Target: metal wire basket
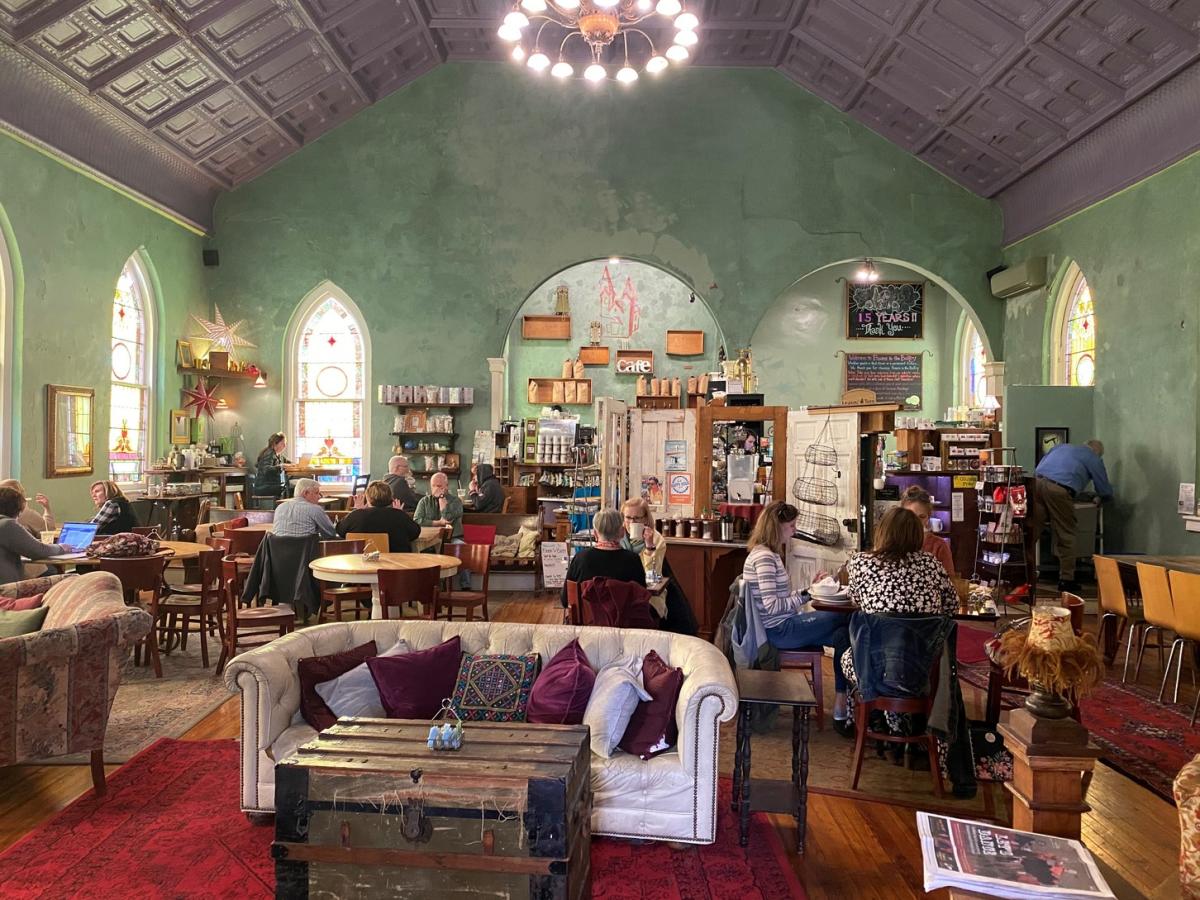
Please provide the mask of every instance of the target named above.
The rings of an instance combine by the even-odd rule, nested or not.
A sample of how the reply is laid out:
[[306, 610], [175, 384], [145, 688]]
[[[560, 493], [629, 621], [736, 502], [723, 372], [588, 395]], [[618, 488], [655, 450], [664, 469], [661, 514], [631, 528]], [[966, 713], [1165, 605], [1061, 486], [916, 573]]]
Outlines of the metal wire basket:
[[827, 546], [835, 546], [840, 542], [841, 536], [840, 526], [836, 519], [828, 515], [805, 509], [800, 509], [795, 528], [795, 536], [811, 542]]
[[836, 449], [830, 445], [815, 443], [808, 446], [805, 450], [805, 460], [810, 464], [829, 467], [836, 466], [838, 459]]
[[838, 490], [835, 482], [828, 479], [805, 475], [796, 479], [793, 484], [792, 491], [794, 498], [799, 501], [824, 506], [832, 506], [838, 503]]

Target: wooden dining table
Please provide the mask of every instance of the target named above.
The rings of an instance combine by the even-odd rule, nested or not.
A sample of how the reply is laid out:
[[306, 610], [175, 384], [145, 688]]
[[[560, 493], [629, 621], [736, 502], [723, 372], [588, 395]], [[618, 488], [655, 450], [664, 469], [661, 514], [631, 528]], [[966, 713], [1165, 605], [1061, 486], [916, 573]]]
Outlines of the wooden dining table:
[[[858, 605], [852, 602], [830, 600], [810, 595], [811, 607], [815, 610], [841, 613], [849, 615], [859, 610]], [[956, 621], [979, 622], [991, 623], [996, 621], [1000, 618], [998, 613], [966, 613], [957, 611], [950, 616]]]
[[372, 600], [371, 619], [382, 619], [382, 607], [378, 583], [378, 572], [382, 569], [393, 569], [406, 570], [428, 568], [440, 568], [440, 578], [448, 578], [454, 575], [462, 563], [457, 557], [439, 554], [418, 553], [384, 553], [374, 560], [365, 560], [361, 554], [344, 554], [318, 558], [309, 563], [313, 576], [322, 581], [353, 584], [369, 584], [372, 590]]
[[[444, 530], [439, 526], [429, 526], [421, 528], [420, 536], [411, 542], [412, 551], [418, 553], [442, 543]], [[260, 531], [272, 533], [274, 527], [273, 523], [258, 523], [245, 526], [237, 530], [248, 531]]]
[[[193, 560], [197, 558], [201, 552], [212, 549], [209, 545], [192, 542], [159, 540], [160, 552], [167, 557], [170, 562]], [[62, 571], [70, 566], [85, 567], [97, 565], [99, 561], [97, 558], [84, 556], [72, 556], [64, 558], [59, 557], [31, 560], [31, 564], [51, 566]], [[167, 550], [173, 551], [168, 555]]]

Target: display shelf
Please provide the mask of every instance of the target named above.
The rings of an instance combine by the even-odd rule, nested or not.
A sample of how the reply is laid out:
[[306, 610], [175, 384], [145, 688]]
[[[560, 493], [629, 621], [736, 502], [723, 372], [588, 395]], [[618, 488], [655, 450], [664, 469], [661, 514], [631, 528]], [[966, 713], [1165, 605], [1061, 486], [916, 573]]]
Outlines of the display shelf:
[[449, 477], [458, 477], [461, 473], [461, 469], [434, 469], [436, 470], [423, 471], [411, 470], [412, 475], [417, 478], [427, 478], [439, 473], [447, 475]]
[[680, 397], [676, 396], [642, 395], [638, 395], [635, 400], [636, 408], [656, 410], [676, 409], [680, 409]]
[[705, 332], [701, 330], [673, 330], [669, 329], [666, 333], [665, 351], [668, 355], [685, 356], [695, 356], [704, 354], [705, 338]]
[[591, 345], [580, 347], [578, 356], [584, 366], [607, 366], [610, 361], [610, 348], [606, 346], [596, 346]]
[[443, 409], [470, 408], [475, 404], [462, 402], [456, 403], [426, 403], [404, 402], [388, 402], [381, 405], [391, 406], [406, 409]]
[[260, 370], [253, 374], [243, 371], [233, 371], [188, 367], [177, 365], [177, 372], [181, 374], [224, 379], [245, 380], [254, 381], [261, 375], [266, 375]]
[[441, 437], [453, 439], [457, 437], [458, 433], [446, 432], [438, 432], [426, 431], [422, 432], [402, 431], [392, 431], [390, 435], [401, 437]]
[[571, 340], [571, 316], [549, 315], [524, 315], [522, 321], [522, 338], [526, 340]]
[[[534, 389], [531, 397], [527, 392], [528, 402], [538, 404], [589, 406], [592, 402], [592, 380], [558, 377], [547, 377], [543, 378], [528, 378], [528, 385]], [[587, 399], [581, 400], [577, 397], [573, 400], [562, 399], [557, 401], [553, 396], [554, 384], [572, 384], [576, 386], [576, 392], [582, 389], [586, 392]]]

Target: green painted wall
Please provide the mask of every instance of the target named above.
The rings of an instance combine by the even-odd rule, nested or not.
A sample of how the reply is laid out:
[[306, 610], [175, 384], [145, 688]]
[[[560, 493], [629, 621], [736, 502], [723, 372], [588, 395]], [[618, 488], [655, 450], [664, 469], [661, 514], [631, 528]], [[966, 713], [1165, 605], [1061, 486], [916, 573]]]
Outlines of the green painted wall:
[[[208, 311], [200, 257], [201, 239], [166, 218], [9, 137], [0, 134], [0, 204], [9, 227], [4, 229], [18, 270], [14, 302], [17, 319], [13, 425], [20, 433], [13, 467], [30, 495], [42, 490], [51, 496], [58, 520], [91, 515], [88, 483], [107, 476], [107, 439], [110, 367], [108, 334], [111, 330], [112, 300], [117, 278], [128, 256], [141, 248], [158, 288], [158, 350], [154, 378], [156, 453], [166, 445], [167, 410], [179, 404], [180, 378], [174, 368], [175, 339], [184, 334], [187, 313]], [[44, 479], [45, 385], [51, 383], [90, 386], [96, 389], [95, 477]]]
[[[589, 343], [589, 322], [598, 320], [606, 333], [599, 343], [610, 348], [610, 364], [605, 367], [585, 367], [584, 377], [592, 380], [593, 396], [615, 396], [634, 403], [637, 376], [616, 373], [616, 352], [622, 348], [654, 351], [655, 377], [680, 377], [684, 390], [687, 377], [713, 370], [723, 335], [708, 306], [699, 296], [692, 302], [690, 288], [671, 273], [627, 258], [611, 265], [607, 258], [579, 264], [551, 277], [532, 292], [515, 317], [507, 340], [508, 380], [508, 409], [513, 416], [538, 416], [544, 404], [529, 404], [527, 391], [529, 378], [553, 378], [561, 375], [564, 359], [576, 357], [579, 347]], [[555, 288], [562, 283], [569, 287], [572, 331], [571, 341], [524, 340], [521, 336], [522, 316], [553, 313]], [[667, 357], [665, 350], [667, 328], [705, 331], [705, 354], [694, 357]], [[630, 303], [625, 297], [628, 283], [639, 308], [634, 334], [628, 338]], [[592, 404], [570, 407], [584, 425], [593, 422]], [[601, 300], [606, 288], [611, 288], [619, 309]]]
[[[1002, 306], [987, 295], [982, 273], [999, 260], [1000, 216], [994, 204], [974, 196], [772, 71], [694, 69], [639, 83], [634, 90], [533, 78], [524, 69], [502, 64], [446, 64], [372, 107], [263, 176], [218, 200], [214, 244], [221, 252], [221, 266], [208, 272], [210, 293], [228, 315], [250, 319], [262, 362], [274, 376], [280, 371], [283, 331], [295, 303], [325, 277], [353, 296], [366, 315], [373, 339], [372, 399], [378, 382], [470, 383], [478, 387], [476, 408], [460, 420], [460, 434], [487, 425], [487, 357], [501, 355], [511, 319], [529, 294], [550, 275], [583, 260], [614, 255], [639, 259], [680, 275], [709, 301], [730, 345], [748, 340], [767, 307], [795, 280], [833, 261], [869, 255], [901, 259], [938, 274], [964, 292], [998, 343], [1002, 328]], [[256, 444], [283, 420], [276, 376], [270, 390], [256, 392], [244, 405], [247, 444]], [[373, 463], [380, 471], [390, 447], [391, 412], [371, 402]]]
[[[1117, 494], [1116, 505], [1106, 514], [1107, 548], [1169, 553], [1197, 552], [1197, 537], [1186, 533], [1176, 511], [1177, 483], [1196, 480], [1197, 402], [1197, 295], [1194, 286], [1200, 275], [1200, 232], [1195, 211], [1200, 207], [1200, 156], [1194, 156], [1132, 188], [1006, 249], [1009, 264], [1037, 255], [1049, 255], [1054, 273], [1073, 257], [1088, 280], [1096, 306], [1098, 347], [1094, 410], [1096, 436], [1106, 444], [1105, 460]], [[1044, 384], [1043, 357], [1052, 298], [1048, 289], [1006, 301], [1005, 350], [1007, 384]]]

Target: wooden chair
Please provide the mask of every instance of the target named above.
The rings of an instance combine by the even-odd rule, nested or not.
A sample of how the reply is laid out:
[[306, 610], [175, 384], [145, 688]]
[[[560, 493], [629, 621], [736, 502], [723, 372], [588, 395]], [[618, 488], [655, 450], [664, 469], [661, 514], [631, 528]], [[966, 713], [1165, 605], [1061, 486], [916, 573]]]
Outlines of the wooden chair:
[[[100, 558], [94, 570], [109, 572], [117, 576], [122, 585], [127, 605], [136, 606], [145, 609], [151, 616], [151, 628], [142, 644], [146, 648], [147, 661], [152, 664], [156, 678], [162, 678], [162, 669], [159, 654], [159, 604], [163, 587], [163, 574], [169, 558], [164, 555], [142, 557]], [[148, 602], [143, 600], [143, 594], [150, 594]]]
[[365, 550], [377, 550], [382, 553], [386, 553], [390, 552], [390, 543], [388, 533], [372, 532], [347, 532], [346, 537], [347, 540], [362, 542]]
[[266, 536], [267, 532], [257, 529], [252, 530], [246, 529], [234, 529], [226, 528], [222, 535], [231, 541], [231, 551], [233, 555], [246, 554], [252, 556], [256, 554], [260, 545]]
[[[372, 602], [372, 591], [370, 585], [357, 584], [351, 585], [335, 585], [325, 582], [320, 582], [321, 588], [320, 598], [321, 602], [317, 620], [318, 625], [324, 621], [326, 605], [332, 606], [333, 619], [340, 622], [343, 617], [343, 602], [350, 602], [355, 621], [360, 620], [363, 609], [360, 601]], [[320, 549], [322, 557], [348, 554], [362, 554], [365, 542], [355, 539], [320, 541]]]
[[243, 650], [259, 646], [293, 631], [295, 624], [295, 611], [290, 605], [282, 604], [253, 607], [242, 607], [239, 602], [241, 592], [238, 585], [244, 582], [245, 574], [253, 558], [228, 555], [221, 559], [222, 577], [225, 587], [225, 631], [221, 654], [217, 666], [217, 673], [221, 674], [227, 662]]
[[1117, 628], [1117, 648], [1123, 632], [1128, 632], [1124, 665], [1121, 679], [1123, 683], [1127, 680], [1132, 648], [1135, 641], [1147, 625], [1141, 606], [1132, 604], [1126, 592], [1117, 560], [1101, 555], [1093, 555], [1093, 561], [1099, 588], [1099, 603], [1102, 613], [1099, 624], [1097, 638], [1102, 647], [1106, 627]]
[[[852, 790], [857, 790], [867, 740], [880, 741], [889, 744], [896, 744], [924, 746], [928, 754], [935, 795], [939, 798], [944, 797], [944, 785], [937, 756], [936, 739], [928, 726], [921, 735], [896, 735], [888, 731], [872, 731], [869, 726], [870, 714], [874, 711], [901, 714], [921, 714], [927, 720], [933, 704], [933, 695], [922, 698], [891, 698], [881, 697], [866, 701], [860, 698], [856, 699], [855, 708], [856, 743], [852, 760]], [[932, 677], [930, 683], [936, 683], [936, 677]]]
[[501, 514], [507, 514], [509, 511], [509, 509], [512, 499], [510, 495], [505, 495], [502, 503]]
[[488, 603], [489, 583], [489, 573], [491, 546], [483, 544], [448, 544], [443, 549], [444, 554], [458, 558], [460, 562], [460, 569], [482, 576], [482, 591], [463, 590], [439, 592], [434, 618], [439, 616], [443, 608], [447, 609], [447, 619], [453, 620], [457, 610], [461, 610], [463, 618], [468, 621], [475, 620], [475, 609], [482, 607], [482, 621], [489, 621]]
[[[1183, 664], [1184, 651], [1189, 644], [1194, 649], [1200, 642], [1200, 575], [1170, 570], [1169, 577], [1172, 596], [1178, 600], [1174, 604], [1173, 629], [1177, 635], [1176, 641], [1172, 644], [1171, 653], [1168, 657], [1168, 671], [1177, 646], [1179, 651], [1173, 702], [1178, 702], [1179, 682]], [[1190, 724], [1194, 725], [1200, 700], [1199, 691], [1190, 716]], [[1195, 667], [1193, 662], [1193, 682], [1195, 682]]]
[[214, 548], [200, 552], [197, 562], [198, 582], [170, 586], [168, 595], [160, 602], [159, 609], [167, 621], [168, 638], [177, 631], [181, 650], [186, 650], [186, 643], [194, 617], [196, 622], [201, 644], [202, 667], [207, 668], [209, 664], [208, 643], [208, 633], [215, 631], [223, 644], [224, 638], [223, 610], [224, 604], [224, 591], [221, 562], [221, 552]]
[[1147, 625], [1143, 630], [1135, 668], [1135, 684], [1139, 675], [1148, 636], [1151, 631], [1157, 631], [1160, 665], [1163, 669], [1163, 676], [1157, 699], [1161, 703], [1169, 672], [1169, 666], [1163, 666], [1163, 634], [1173, 629], [1175, 621], [1175, 613], [1168, 573], [1165, 567], [1137, 562], [1136, 567], [1143, 600], [1143, 612]]
[[435, 619], [437, 609], [440, 577], [440, 569], [436, 567], [416, 569], [381, 569], [378, 573], [379, 591], [381, 607], [381, 618], [388, 619], [388, 609], [394, 607], [400, 610], [399, 618], [406, 618], [403, 612], [406, 604], [419, 603], [421, 610], [420, 618]]
[[570, 580], [564, 580], [567, 601], [567, 608], [564, 614], [564, 624], [581, 626], [587, 624], [584, 620], [583, 604], [581, 598], [581, 583]]
[[[812, 691], [816, 700], [816, 722], [818, 731], [823, 731], [823, 716], [824, 712], [822, 664], [824, 657], [824, 648], [815, 648], [804, 650], [777, 650], [780, 670], [788, 669], [807, 670]], [[839, 661], [835, 659], [833, 665], [838, 665]]]
[[211, 535], [207, 541], [208, 545], [219, 551], [224, 555], [230, 555], [232, 552], [232, 539], [223, 535]]

